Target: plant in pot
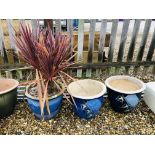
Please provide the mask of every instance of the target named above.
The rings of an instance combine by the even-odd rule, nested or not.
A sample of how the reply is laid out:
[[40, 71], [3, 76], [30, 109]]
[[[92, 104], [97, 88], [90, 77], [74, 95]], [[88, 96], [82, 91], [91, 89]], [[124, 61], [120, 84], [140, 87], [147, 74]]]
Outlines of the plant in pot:
[[17, 103], [17, 87], [19, 83], [17, 83], [19, 82], [13, 79], [0, 79], [0, 118], [6, 117], [12, 114], [13, 111], [16, 103]]
[[50, 119], [56, 116], [61, 106], [63, 97], [64, 91], [65, 89], [63, 81], [66, 76], [70, 76], [62, 71], [73, 64], [72, 59], [76, 54], [72, 54], [73, 50], [70, 44], [70, 39], [67, 35], [63, 35], [59, 33], [54, 35], [49, 27], [43, 29], [37, 28], [37, 38], [32, 32], [32, 31], [28, 25], [21, 23], [20, 26], [20, 35], [16, 39], [17, 46], [20, 50], [19, 52], [22, 59], [28, 64], [32, 66], [36, 71], [36, 78], [33, 83], [32, 83], [27, 86], [26, 93], [28, 104], [31, 109], [36, 117], [42, 119]]

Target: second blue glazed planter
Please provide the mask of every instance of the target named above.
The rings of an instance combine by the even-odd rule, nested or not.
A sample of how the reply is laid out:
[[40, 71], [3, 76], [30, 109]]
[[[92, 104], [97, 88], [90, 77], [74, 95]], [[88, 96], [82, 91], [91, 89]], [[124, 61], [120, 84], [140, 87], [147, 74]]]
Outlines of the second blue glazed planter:
[[[134, 110], [143, 96], [144, 93], [142, 92], [144, 91], [146, 87], [144, 83], [140, 80], [134, 77], [121, 75], [117, 75], [119, 76], [112, 76], [107, 79], [106, 79], [105, 83], [107, 87], [108, 99], [109, 97], [110, 104], [113, 109], [117, 112], [124, 113], [130, 112]], [[139, 90], [126, 92], [124, 91], [119, 90], [111, 86], [109, 83], [112, 80], [116, 80], [119, 79], [126, 79], [131, 81], [138, 85], [140, 88]], [[127, 85], [126, 87], [128, 87]]]
[[74, 110], [75, 112], [80, 118], [88, 120], [89, 119], [93, 118], [98, 114], [101, 107], [104, 103], [104, 98], [103, 96], [106, 91], [106, 88], [104, 84], [98, 81], [89, 79], [83, 79], [85, 80], [80, 80], [70, 83], [67, 89], [70, 95], [72, 96], [71, 99], [73, 103]]

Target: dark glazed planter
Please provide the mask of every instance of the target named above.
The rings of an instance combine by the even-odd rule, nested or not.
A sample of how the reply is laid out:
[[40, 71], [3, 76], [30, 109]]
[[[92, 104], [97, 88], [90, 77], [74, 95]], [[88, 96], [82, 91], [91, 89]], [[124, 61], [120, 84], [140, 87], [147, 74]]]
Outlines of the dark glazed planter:
[[[96, 80], [86, 79], [82, 80], [80, 80], [73, 82], [68, 85], [67, 90], [72, 97], [73, 97], [74, 101], [72, 101], [73, 103], [73, 107], [75, 112], [80, 118], [88, 120], [94, 118], [99, 112], [101, 107], [104, 103], [104, 98], [103, 96], [106, 91], [106, 88], [104, 84]], [[82, 94], [80, 93], [83, 92]], [[75, 105], [74, 103], [75, 100]]]
[[0, 86], [5, 85], [5, 86], [9, 84], [10, 82], [10, 86], [8, 86], [6, 90], [0, 91], [0, 118], [6, 117], [12, 114], [15, 106], [17, 102], [17, 87], [19, 83], [17, 83], [19, 82], [13, 79], [0, 79]]
[[[124, 113], [130, 112], [134, 110], [143, 96], [144, 93], [142, 92], [145, 90], [146, 86], [142, 81], [134, 77], [121, 75], [117, 75], [119, 76], [113, 76], [106, 79], [105, 83], [107, 87], [107, 90], [108, 96], [110, 103], [111, 107], [117, 112]], [[109, 85], [109, 82], [115, 79], [126, 79], [131, 81], [135, 83], [140, 86], [140, 89], [135, 91], [131, 91], [127, 92], [118, 90]]]
[[[59, 111], [62, 104], [63, 96], [63, 92], [60, 92], [61, 93], [59, 93], [56, 95], [49, 97], [49, 102], [50, 116], [47, 111], [46, 106], [44, 108], [44, 120], [48, 120], [53, 118], [56, 117], [56, 116]], [[29, 90], [30, 85], [29, 85], [26, 90], [26, 94], [25, 94], [27, 97], [27, 101], [28, 105], [33, 112], [36, 117], [40, 119], [42, 119], [40, 107], [39, 100], [38, 98], [31, 96], [28, 92], [28, 88]], [[63, 85], [62, 87], [63, 91], [65, 91], [63, 90], [65, 89]]]

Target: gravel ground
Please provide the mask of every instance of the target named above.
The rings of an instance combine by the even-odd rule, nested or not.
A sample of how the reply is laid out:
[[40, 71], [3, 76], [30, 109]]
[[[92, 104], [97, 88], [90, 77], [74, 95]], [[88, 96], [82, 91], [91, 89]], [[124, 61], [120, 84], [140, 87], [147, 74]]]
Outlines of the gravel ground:
[[[68, 102], [64, 100], [62, 107], [59, 113], [56, 118], [51, 120], [45, 121], [41, 121], [35, 118], [33, 114], [27, 105], [26, 102], [22, 102], [16, 105], [14, 113], [9, 117], [5, 119], [0, 119], [0, 134], [19, 134], [38, 135], [42, 134], [59, 135], [63, 134], [68, 135], [98, 135], [119, 134], [147, 134], [155, 134], [155, 116], [153, 112], [147, 107], [143, 101], [138, 105], [134, 112], [126, 114], [120, 114], [113, 111], [109, 105], [108, 99], [105, 104], [101, 109], [100, 113], [96, 118], [89, 121], [79, 119], [74, 113], [72, 107]], [[148, 79], [144, 79], [144, 81], [148, 81]], [[153, 79], [149, 78], [149, 80], [150, 81]]]

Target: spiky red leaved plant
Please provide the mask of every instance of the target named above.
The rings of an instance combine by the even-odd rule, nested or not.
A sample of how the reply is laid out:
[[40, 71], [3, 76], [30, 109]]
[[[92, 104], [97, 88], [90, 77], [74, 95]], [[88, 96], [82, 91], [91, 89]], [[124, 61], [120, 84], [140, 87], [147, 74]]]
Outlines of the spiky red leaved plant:
[[[19, 53], [22, 59], [27, 63], [35, 68], [37, 72], [36, 71], [36, 76], [38, 88], [39, 99], [40, 101], [41, 113], [43, 113], [43, 110], [45, 102], [47, 106], [48, 102], [47, 87], [50, 81], [54, 81], [55, 83], [54, 79], [58, 74], [66, 68], [73, 64], [70, 62], [71, 58], [69, 58], [72, 52], [72, 50], [70, 44], [70, 39], [68, 35], [64, 35], [60, 33], [55, 34], [55, 37], [52, 33], [51, 29], [49, 28], [44, 29], [40, 30], [38, 25], [38, 33], [37, 38], [32, 32], [32, 31], [28, 25], [20, 23], [20, 35], [16, 40], [17, 46], [19, 49]], [[41, 91], [43, 90], [41, 90], [42, 86], [44, 88], [43, 93]]]
[[26, 25], [20, 24], [20, 38], [19, 36], [16, 40], [18, 49], [19, 47], [20, 52], [19, 52], [22, 59], [27, 63], [31, 65], [36, 69], [41, 72], [42, 76], [43, 74], [44, 79], [51, 80], [52, 80], [53, 77], [57, 76], [58, 73], [63, 70], [67, 67], [71, 65], [71, 64], [69, 57], [71, 55], [72, 51], [70, 44], [70, 39], [67, 35], [63, 35], [60, 33], [58, 33], [54, 36], [49, 28], [44, 29], [39, 31], [38, 36], [36, 39], [28, 25]]

